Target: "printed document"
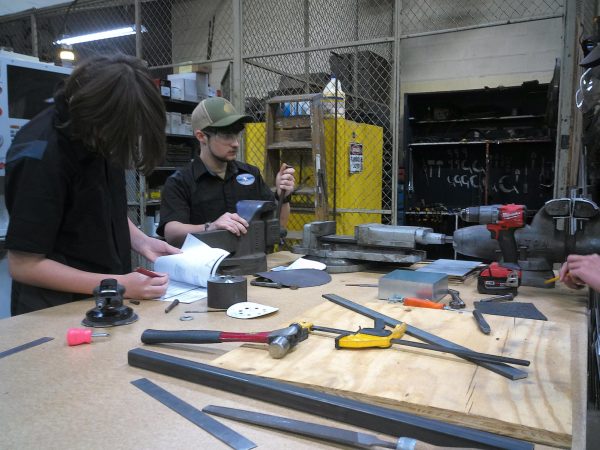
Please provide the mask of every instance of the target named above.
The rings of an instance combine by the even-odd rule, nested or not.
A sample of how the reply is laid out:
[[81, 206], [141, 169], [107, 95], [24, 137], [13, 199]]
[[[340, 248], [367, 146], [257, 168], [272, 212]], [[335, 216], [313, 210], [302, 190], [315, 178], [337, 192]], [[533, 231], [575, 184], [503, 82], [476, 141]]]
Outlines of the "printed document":
[[169, 287], [161, 300], [170, 300], [176, 297], [181, 303], [188, 303], [205, 298], [207, 294], [206, 288], [208, 279], [216, 274], [216, 270], [221, 262], [230, 253], [222, 249], [211, 247], [190, 234], [188, 234], [179, 254], [168, 255], [157, 258], [154, 264], [154, 271], [168, 273], [170, 278]]

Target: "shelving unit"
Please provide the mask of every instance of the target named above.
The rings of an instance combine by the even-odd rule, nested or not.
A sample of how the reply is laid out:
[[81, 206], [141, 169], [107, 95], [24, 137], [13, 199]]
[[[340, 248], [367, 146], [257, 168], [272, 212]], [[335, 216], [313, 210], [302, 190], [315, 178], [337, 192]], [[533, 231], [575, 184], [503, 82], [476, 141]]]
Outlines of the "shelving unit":
[[[266, 131], [265, 182], [275, 190], [275, 177], [283, 162], [298, 168], [301, 179], [301, 183], [293, 194], [293, 211], [299, 212], [314, 213], [316, 220], [328, 220], [327, 177], [323, 117], [321, 102], [322, 94], [302, 94], [300, 95], [278, 96], [268, 100], [266, 104]], [[294, 109], [297, 115], [285, 116], [286, 107]], [[301, 198], [302, 204], [296, 204]]]
[[[430, 226], [439, 232], [450, 234], [458, 227], [463, 225], [456, 215], [461, 208], [478, 205], [516, 203], [526, 205], [531, 214], [552, 197], [555, 145], [554, 140], [556, 124], [548, 123], [550, 105], [547, 100], [548, 85], [529, 82], [519, 86], [463, 91], [415, 94], [408, 94], [405, 99], [405, 149], [407, 157], [407, 175], [405, 215], [407, 225]], [[449, 257], [454, 253], [447, 248], [441, 257]]]
[[[154, 226], [157, 221], [160, 207], [160, 189], [168, 177], [176, 170], [192, 161], [198, 150], [196, 138], [190, 134], [184, 134], [178, 131], [174, 133], [169, 131], [174, 124], [169, 122], [169, 114], [167, 120], [167, 150], [164, 163], [156, 168], [147, 178], [140, 173], [128, 174], [129, 195], [128, 207], [134, 210], [138, 218], [140, 227], [146, 234], [154, 235]], [[193, 102], [163, 98], [168, 113], [191, 114], [197, 103]]]

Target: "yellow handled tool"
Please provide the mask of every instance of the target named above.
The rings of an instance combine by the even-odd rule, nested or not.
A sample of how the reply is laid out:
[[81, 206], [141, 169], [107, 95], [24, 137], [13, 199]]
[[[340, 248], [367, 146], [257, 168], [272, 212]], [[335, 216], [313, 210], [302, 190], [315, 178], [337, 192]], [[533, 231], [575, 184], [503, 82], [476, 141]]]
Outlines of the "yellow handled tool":
[[407, 326], [404, 322], [403, 324], [397, 325], [391, 330], [387, 329], [369, 328], [361, 328], [356, 333], [338, 336], [335, 340], [335, 345], [336, 349], [345, 348], [353, 348], [357, 349], [364, 348], [388, 348], [392, 346], [392, 339], [399, 339], [405, 334]]
[[355, 332], [333, 328], [317, 326], [309, 322], [300, 322], [300, 326], [310, 332], [319, 331], [338, 335], [335, 340], [335, 349], [388, 348], [395, 344], [445, 353], [449, 353], [468, 358], [488, 362], [498, 362], [529, 366], [530, 362], [526, 360], [519, 359], [476, 352], [465, 349], [454, 349], [432, 344], [428, 344], [400, 339], [405, 333], [407, 325], [404, 323], [395, 326], [392, 330], [386, 330], [384, 326], [376, 319], [374, 328], [362, 328]]
[[353, 332], [331, 328], [316, 326], [308, 322], [301, 322], [300, 327], [308, 329], [309, 332], [316, 331], [322, 331], [339, 335], [335, 338], [335, 345], [336, 349], [347, 348], [353, 348], [357, 349], [366, 348], [388, 348], [392, 346], [392, 339], [399, 339], [405, 334], [407, 326], [405, 323], [397, 325], [391, 330], [384, 327], [365, 328], [361, 328], [357, 331]]

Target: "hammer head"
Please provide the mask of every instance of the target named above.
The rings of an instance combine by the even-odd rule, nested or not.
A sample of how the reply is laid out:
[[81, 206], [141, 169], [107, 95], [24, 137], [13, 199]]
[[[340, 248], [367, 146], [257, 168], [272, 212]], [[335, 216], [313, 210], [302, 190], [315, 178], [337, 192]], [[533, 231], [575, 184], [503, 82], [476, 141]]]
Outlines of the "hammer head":
[[282, 359], [289, 351], [289, 350], [308, 337], [308, 328], [303, 327], [297, 323], [292, 323], [289, 327], [272, 331], [268, 337], [268, 347], [270, 356], [275, 359]]

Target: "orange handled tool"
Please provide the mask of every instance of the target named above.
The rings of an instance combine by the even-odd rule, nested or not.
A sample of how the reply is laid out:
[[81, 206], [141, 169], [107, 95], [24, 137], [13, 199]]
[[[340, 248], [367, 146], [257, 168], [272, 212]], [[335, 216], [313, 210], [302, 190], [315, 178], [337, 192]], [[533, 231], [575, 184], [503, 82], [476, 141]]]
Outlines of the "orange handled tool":
[[93, 333], [91, 329], [75, 328], [70, 328], [67, 333], [67, 342], [69, 346], [74, 346], [79, 345], [85, 343], [91, 343], [92, 337], [104, 337], [109, 336], [109, 333]]
[[429, 300], [417, 298], [405, 297], [402, 299], [402, 303], [406, 306], [409, 306], [425, 308], [436, 309], [448, 309], [445, 305], [441, 303], [437, 303]]

